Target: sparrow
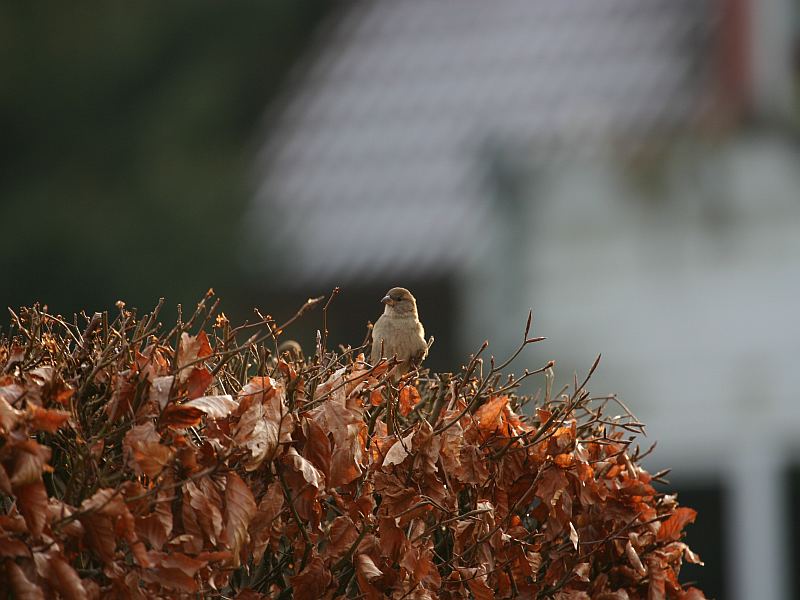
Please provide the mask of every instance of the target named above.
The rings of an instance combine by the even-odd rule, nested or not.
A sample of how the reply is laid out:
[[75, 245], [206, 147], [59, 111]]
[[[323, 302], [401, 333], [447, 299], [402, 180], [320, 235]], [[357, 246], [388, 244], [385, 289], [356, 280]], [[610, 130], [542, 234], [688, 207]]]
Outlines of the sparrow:
[[388, 291], [381, 301], [385, 306], [383, 314], [377, 320], [372, 331], [373, 342], [371, 352], [371, 363], [376, 364], [382, 357], [389, 358], [393, 357], [402, 362], [398, 366], [398, 375], [406, 374], [411, 368], [418, 366], [427, 355], [428, 349], [425, 340], [424, 328], [419, 320], [415, 298], [407, 289], [400, 287], [394, 287]]

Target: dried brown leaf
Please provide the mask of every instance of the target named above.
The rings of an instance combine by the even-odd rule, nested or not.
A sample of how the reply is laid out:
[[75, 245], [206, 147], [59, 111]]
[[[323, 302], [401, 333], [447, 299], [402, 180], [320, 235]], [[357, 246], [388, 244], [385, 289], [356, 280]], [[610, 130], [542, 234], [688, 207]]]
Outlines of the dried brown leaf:
[[145, 539], [154, 549], [160, 551], [169, 538], [173, 528], [173, 515], [169, 504], [160, 497], [152, 513], [137, 517], [135, 523], [137, 535], [141, 538]]
[[181, 382], [185, 382], [191, 374], [187, 367], [196, 364], [198, 361], [211, 355], [212, 351], [207, 335], [203, 330], [198, 335], [192, 336], [184, 331], [181, 336], [177, 359], [178, 377]]
[[20, 420], [24, 412], [16, 409], [0, 394], [0, 432], [8, 432], [12, 430]]
[[325, 475], [326, 479], [330, 479], [330, 472], [332, 456], [331, 444], [326, 432], [315, 422], [309, 419], [302, 419], [302, 427], [306, 441], [303, 450], [303, 455], [321, 471]]
[[476, 600], [494, 600], [495, 596], [494, 592], [489, 586], [486, 581], [485, 571], [481, 568], [458, 568], [458, 572]]
[[195, 426], [199, 424], [204, 413], [198, 408], [185, 404], [178, 404], [172, 403], [167, 406], [162, 413], [160, 420], [160, 424], [166, 426], [180, 429], [183, 428]]
[[198, 571], [206, 565], [208, 561], [193, 557], [181, 552], [160, 553], [155, 559], [156, 566], [163, 568], [179, 570], [187, 576], [192, 578], [196, 575]]
[[141, 567], [150, 567], [150, 559], [136, 532], [135, 520], [122, 495], [115, 490], [108, 488], [102, 488], [81, 504], [81, 514], [80, 519], [85, 528], [87, 541], [96, 548], [102, 559], [109, 564], [113, 561], [117, 545], [118, 538], [123, 539], [127, 542], [135, 559]]
[[185, 403], [185, 405], [199, 409], [209, 417], [213, 419], [220, 419], [228, 417], [233, 410], [235, 410], [238, 404], [231, 395], [218, 395], [214, 396], [204, 396], [197, 398]]
[[324, 431], [331, 433], [334, 443], [329, 486], [337, 486], [347, 484], [359, 477], [363, 473], [362, 462], [366, 455], [363, 444], [365, 424], [363, 418], [363, 409], [360, 403], [349, 403], [344, 387], [346, 381], [344, 373], [337, 372], [317, 390], [317, 394], [326, 393], [325, 390], [330, 390], [330, 397], [309, 415]]
[[481, 486], [487, 481], [489, 474], [486, 460], [483, 451], [476, 446], [471, 444], [465, 444], [460, 448], [459, 464], [458, 468], [454, 471], [454, 475], [460, 482], [468, 484], [475, 484]]
[[353, 544], [358, 538], [358, 532], [351, 518], [346, 515], [342, 515], [335, 518], [331, 524], [328, 534], [329, 544], [326, 550], [326, 558], [332, 562], [336, 561], [346, 554]]
[[570, 532], [569, 537], [575, 550], [578, 550], [579, 541], [579, 537], [577, 532], [572, 522], [570, 520], [569, 525], [569, 530]]
[[[279, 483], [275, 480], [267, 489], [260, 501], [256, 513], [251, 522], [249, 533], [251, 538], [252, 553], [254, 562], [259, 563], [276, 527], [275, 520], [279, 517], [284, 506], [284, 495]], [[280, 532], [276, 533], [279, 537]]]
[[363, 472], [362, 462], [365, 455], [363, 440], [362, 432], [357, 433], [345, 443], [338, 443], [332, 453], [329, 486], [336, 487], [349, 484], [360, 477]]
[[269, 377], [254, 377], [239, 393], [239, 406], [237, 412], [241, 411], [241, 415], [234, 429], [234, 438], [237, 444], [248, 452], [244, 462], [245, 468], [249, 471], [257, 469], [265, 459], [275, 457], [279, 443], [290, 441], [295, 422], [285, 403], [283, 388]]
[[31, 557], [31, 552], [29, 548], [22, 540], [0, 535], [0, 557], [7, 557], [11, 558], [18, 557]]
[[330, 571], [319, 556], [316, 556], [310, 560], [305, 569], [296, 575], [289, 578], [293, 591], [292, 597], [298, 600], [318, 600], [323, 596], [330, 585], [333, 579]]
[[9, 586], [14, 598], [20, 600], [44, 600], [45, 598], [43, 591], [39, 586], [29, 580], [22, 569], [13, 561], [5, 561], [5, 565]]
[[88, 600], [88, 595], [81, 579], [76, 571], [64, 560], [58, 556], [50, 556], [48, 562], [48, 574], [47, 579], [58, 593], [62, 597], [66, 600]]
[[625, 552], [631, 565], [637, 571], [642, 575], [646, 575], [647, 571], [640, 559], [630, 540], [628, 540], [625, 547]]
[[160, 474], [164, 468], [171, 460], [174, 453], [173, 449], [161, 443], [161, 438], [151, 420], [130, 429], [125, 435], [123, 444], [128, 460], [128, 464], [132, 466], [137, 473], [144, 474], [152, 478]]
[[504, 412], [509, 400], [507, 396], [499, 396], [491, 398], [476, 410], [474, 416], [478, 424], [478, 428], [483, 435], [485, 439], [493, 434], [506, 434], [506, 425], [503, 418]]
[[663, 565], [657, 556], [652, 555], [647, 558], [647, 569], [649, 576], [649, 580], [647, 600], [666, 600], [666, 576]]
[[163, 410], [168, 404], [170, 400], [170, 395], [174, 392], [173, 388], [178, 386], [174, 385], [175, 377], [170, 375], [163, 375], [153, 379], [150, 390], [150, 400], [157, 406], [159, 410]]
[[401, 389], [399, 395], [399, 410], [401, 415], [406, 416], [410, 413], [417, 404], [421, 401], [421, 397], [416, 387], [412, 385], [408, 384]]
[[112, 395], [110, 401], [105, 407], [106, 412], [113, 423], [131, 412], [136, 391], [137, 374], [135, 370], [128, 369], [112, 375]]
[[32, 439], [28, 439], [14, 445], [13, 449], [15, 456], [14, 466], [10, 480], [12, 488], [40, 481], [43, 473], [52, 454], [50, 448], [39, 443]]
[[319, 490], [324, 489], [324, 476], [311, 462], [300, 456], [294, 447], [290, 447], [284, 454], [282, 458], [282, 462], [302, 475], [303, 479], [310, 485]]
[[397, 440], [389, 449], [384, 457], [383, 466], [398, 465], [402, 463], [407, 458], [411, 451], [413, 446], [413, 441], [414, 433], [413, 431], [403, 438]]
[[422, 583], [426, 588], [433, 589], [439, 589], [441, 583], [441, 579], [438, 571], [432, 559], [432, 554], [430, 550], [426, 548], [412, 545], [406, 551], [400, 560], [400, 566], [404, 568], [414, 583]]
[[225, 490], [225, 533], [227, 543], [232, 553], [233, 565], [238, 567], [240, 563], [240, 553], [244, 545], [249, 540], [248, 528], [256, 512], [257, 507], [252, 492], [245, 482], [234, 471], [227, 474]]
[[17, 500], [18, 507], [24, 518], [30, 532], [35, 536], [41, 535], [44, 529], [48, 516], [48, 499], [46, 490], [42, 480], [23, 485], [14, 489]]
[[397, 562], [402, 554], [406, 544], [406, 536], [404, 531], [398, 524], [396, 518], [387, 516], [381, 516], [378, 523], [379, 541], [381, 549], [382, 555], [388, 558], [393, 562]]
[[59, 429], [64, 426], [70, 417], [70, 412], [56, 409], [47, 409], [41, 408], [33, 404], [28, 404], [28, 417], [32, 428], [36, 431], [42, 431], [50, 433], [54, 433]]
[[223, 497], [213, 480], [209, 477], [204, 477], [196, 481], [187, 482], [184, 489], [187, 499], [194, 510], [198, 524], [212, 545], [216, 545], [217, 541], [221, 535], [224, 527], [224, 521], [222, 511]]
[[372, 558], [366, 554], [357, 554], [355, 560], [356, 574], [358, 585], [364, 595], [371, 600], [379, 598], [382, 596], [377, 587], [383, 575], [381, 571], [375, 564]]
[[690, 508], [682, 507], [678, 507], [668, 519], [662, 522], [657, 535], [658, 539], [671, 541], [680, 539], [683, 530], [686, 525], [695, 521], [697, 515], [696, 511]]
[[190, 372], [185, 384], [186, 390], [186, 395], [188, 399], [194, 399], [203, 395], [206, 391], [213, 381], [213, 377], [208, 369], [204, 367], [194, 367]]

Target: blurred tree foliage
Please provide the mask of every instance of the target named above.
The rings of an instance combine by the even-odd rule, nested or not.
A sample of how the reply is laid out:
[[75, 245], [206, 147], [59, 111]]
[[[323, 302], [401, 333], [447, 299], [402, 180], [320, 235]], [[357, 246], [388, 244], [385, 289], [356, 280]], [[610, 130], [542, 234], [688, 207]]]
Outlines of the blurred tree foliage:
[[322, 0], [123, 2], [49, 2], [5, 2], [0, 5], [0, 268], [0, 305], [4, 307], [42, 301], [56, 312], [104, 308], [120, 297], [143, 308], [152, 306], [158, 297], [166, 294], [169, 304], [194, 301], [211, 285], [225, 291], [234, 304], [246, 292], [236, 266], [239, 222], [248, 192], [246, 179], [263, 110], [329, 5]]

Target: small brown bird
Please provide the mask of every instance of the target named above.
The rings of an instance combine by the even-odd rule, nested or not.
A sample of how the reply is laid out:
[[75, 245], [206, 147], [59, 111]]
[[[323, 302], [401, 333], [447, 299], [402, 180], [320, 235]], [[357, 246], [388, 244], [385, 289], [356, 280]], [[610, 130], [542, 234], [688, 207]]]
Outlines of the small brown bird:
[[400, 287], [396, 287], [389, 290], [381, 300], [385, 305], [384, 313], [379, 317], [374, 326], [372, 333], [373, 341], [371, 353], [371, 363], [376, 364], [382, 356], [388, 358], [395, 357], [402, 362], [398, 367], [398, 373], [403, 374], [409, 371], [412, 367], [418, 366], [426, 356], [428, 350], [423, 326], [419, 321], [415, 297], [407, 289]]

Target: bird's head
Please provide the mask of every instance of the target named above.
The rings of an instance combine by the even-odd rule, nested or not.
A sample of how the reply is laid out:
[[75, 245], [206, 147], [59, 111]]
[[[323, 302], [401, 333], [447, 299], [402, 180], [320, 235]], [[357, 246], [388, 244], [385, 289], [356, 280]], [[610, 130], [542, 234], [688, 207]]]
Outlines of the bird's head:
[[388, 291], [381, 301], [386, 305], [384, 312], [385, 314], [406, 315], [417, 315], [416, 301], [413, 295], [406, 289], [401, 287], [394, 287]]

